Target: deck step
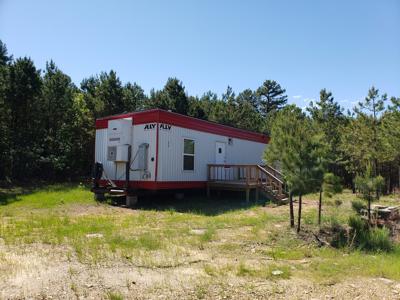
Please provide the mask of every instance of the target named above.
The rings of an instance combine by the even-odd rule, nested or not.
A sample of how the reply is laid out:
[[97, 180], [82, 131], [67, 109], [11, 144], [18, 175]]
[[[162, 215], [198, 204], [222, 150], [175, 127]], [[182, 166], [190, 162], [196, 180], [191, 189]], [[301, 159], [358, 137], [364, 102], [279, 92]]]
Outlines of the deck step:
[[125, 195], [126, 193], [127, 192], [123, 189], [110, 189], [109, 194], [112, 195]]

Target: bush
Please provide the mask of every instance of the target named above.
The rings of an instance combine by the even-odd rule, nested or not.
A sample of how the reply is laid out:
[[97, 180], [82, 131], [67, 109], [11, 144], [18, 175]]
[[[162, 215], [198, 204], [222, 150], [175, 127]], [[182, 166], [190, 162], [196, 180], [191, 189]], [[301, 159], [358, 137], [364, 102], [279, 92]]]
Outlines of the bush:
[[390, 233], [388, 229], [386, 228], [374, 228], [370, 230], [369, 231], [368, 238], [365, 242], [365, 244], [364, 248], [367, 250], [376, 251], [383, 251], [387, 252], [392, 250], [393, 246], [392, 242], [390, 238]]
[[358, 233], [364, 232], [369, 229], [365, 221], [358, 216], [350, 216], [349, 219], [348, 223], [352, 230], [357, 232]]
[[350, 203], [352, 204], [352, 209], [358, 213], [359, 214], [360, 214], [362, 209], [366, 209], [367, 207], [365, 203], [363, 202], [365, 201], [359, 200], [354, 200]]
[[393, 248], [393, 244], [390, 238], [390, 231], [386, 228], [369, 228], [366, 222], [358, 216], [350, 216], [348, 223], [351, 228], [350, 239], [351, 246], [354, 246], [362, 250], [373, 251], [391, 251]]
[[338, 230], [342, 227], [342, 226], [337, 216], [335, 214], [330, 216], [330, 226], [333, 231]]
[[342, 205], [343, 201], [339, 199], [335, 199], [335, 201], [334, 202], [336, 207], [340, 207], [338, 206]]

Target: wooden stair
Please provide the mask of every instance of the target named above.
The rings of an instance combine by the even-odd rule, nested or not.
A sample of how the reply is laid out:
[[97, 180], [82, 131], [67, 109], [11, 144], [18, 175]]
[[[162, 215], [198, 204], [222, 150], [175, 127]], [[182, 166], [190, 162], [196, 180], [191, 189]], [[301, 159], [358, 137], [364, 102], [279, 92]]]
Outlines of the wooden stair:
[[288, 203], [288, 195], [285, 190], [285, 185], [282, 178], [282, 174], [277, 170], [267, 165], [259, 165], [257, 166], [260, 171], [260, 188], [261, 192], [265, 194], [269, 198], [275, 202], [280, 204], [284, 204]]
[[259, 192], [265, 194], [268, 198], [277, 203], [282, 204], [287, 203], [288, 196], [286, 192], [282, 174], [277, 170], [267, 165], [218, 164], [209, 164], [208, 168], [207, 194], [209, 197], [211, 189], [229, 190], [246, 191], [246, 200], [249, 201], [250, 191], [255, 190], [256, 199], [257, 201]]

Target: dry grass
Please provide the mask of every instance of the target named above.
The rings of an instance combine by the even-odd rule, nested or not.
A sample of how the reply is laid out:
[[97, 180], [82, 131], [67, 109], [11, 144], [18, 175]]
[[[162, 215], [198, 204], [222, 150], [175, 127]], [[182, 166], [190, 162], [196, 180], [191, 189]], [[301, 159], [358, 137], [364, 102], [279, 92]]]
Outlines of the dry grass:
[[[269, 295], [279, 294], [279, 286], [286, 281], [296, 282], [301, 279], [322, 284], [339, 284], [345, 279], [362, 277], [367, 278], [384, 277], [393, 280], [400, 280], [400, 252], [397, 247], [393, 253], [371, 253], [323, 248], [318, 248], [312, 239], [297, 236], [288, 226], [288, 207], [269, 205], [264, 207], [259, 203], [245, 203], [241, 198], [229, 197], [209, 199], [195, 197], [181, 201], [166, 199], [156, 200], [143, 204], [136, 210], [96, 203], [86, 186], [51, 186], [31, 191], [25, 195], [21, 190], [11, 193], [3, 190], [0, 199], [3, 204], [0, 208], [1, 223], [0, 228], [0, 276], [4, 281], [1, 287], [7, 292], [7, 284], [21, 280], [21, 274], [42, 274], [42, 268], [52, 262], [47, 268], [60, 273], [49, 280], [55, 287], [55, 295], [64, 291], [64, 283], [58, 282], [67, 279], [66, 293], [82, 297], [92, 295], [112, 299], [120, 299], [135, 289], [150, 297], [160, 294], [175, 298], [182, 284], [192, 289], [186, 291], [190, 298], [209, 298], [220, 290], [222, 295], [233, 287], [225, 286], [230, 282], [248, 292], [259, 289], [260, 281], [272, 281], [271, 286], [278, 286], [276, 291], [271, 290]], [[328, 224], [335, 222], [346, 222], [351, 213], [351, 201], [355, 196], [347, 191], [324, 202], [323, 223]], [[304, 201], [304, 229], [308, 231], [317, 230], [316, 221], [317, 195], [307, 195]], [[380, 202], [392, 204], [398, 203], [398, 198], [384, 196]], [[95, 288], [86, 286], [84, 282], [103, 283]], [[46, 294], [54, 292], [41, 286], [35, 288]], [[29, 287], [26, 296], [32, 295], [35, 287]], [[144, 284], [137, 286], [138, 277]], [[207, 288], [211, 281], [214, 290]], [[113, 276], [111, 280], [106, 274]]]

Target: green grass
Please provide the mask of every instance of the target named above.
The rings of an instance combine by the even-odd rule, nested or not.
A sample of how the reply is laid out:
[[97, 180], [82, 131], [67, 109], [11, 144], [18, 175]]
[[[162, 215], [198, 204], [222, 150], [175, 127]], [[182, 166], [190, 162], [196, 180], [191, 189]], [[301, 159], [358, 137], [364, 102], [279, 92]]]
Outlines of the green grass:
[[[312, 239], [299, 238], [288, 226], [288, 206], [263, 208], [261, 203], [246, 203], [240, 198], [207, 198], [196, 196], [182, 201], [159, 199], [143, 204], [135, 211], [97, 203], [93, 200], [93, 196], [87, 187], [78, 184], [70, 185], [56, 185], [27, 190], [17, 188], [10, 191], [0, 190], [0, 236], [6, 245], [16, 245], [22, 249], [36, 243], [50, 245], [66, 249], [66, 259], [70, 261], [76, 258], [82, 262], [90, 264], [107, 263], [113, 260], [121, 260], [141, 267], [170, 267], [185, 263], [198, 255], [209, 259], [202, 266], [205, 276], [218, 277], [235, 276], [249, 278], [274, 279], [285, 279], [297, 276], [319, 281], [338, 281], [353, 276], [384, 277], [400, 280], [400, 251], [397, 246], [391, 253], [368, 253], [346, 248], [340, 249], [318, 248]], [[336, 223], [345, 224], [353, 212], [350, 202], [357, 197], [346, 191], [330, 199], [325, 198], [323, 204], [323, 226], [329, 226]], [[318, 194], [312, 194], [304, 197], [307, 204], [303, 214], [303, 229], [310, 231], [317, 231], [317, 206]], [[396, 204], [396, 197], [383, 197], [380, 203]], [[198, 235], [191, 233], [192, 229], [203, 229], [204, 233]], [[274, 270], [282, 271], [281, 275], [271, 275]], [[335, 205], [338, 201], [342, 201], [342, 205]], [[0, 261], [6, 259], [0, 254]]]
[[400, 249], [397, 249], [391, 253], [386, 253], [370, 254], [359, 251], [354, 251], [350, 253], [344, 253], [342, 251], [331, 249], [321, 249], [318, 254], [318, 259], [313, 260], [307, 273], [315, 279], [322, 281], [338, 282], [343, 279], [356, 276], [377, 277], [381, 277], [399, 280], [400, 278]]
[[93, 199], [93, 196], [89, 189], [83, 185], [52, 185], [40, 188], [32, 189], [28, 189], [29, 193], [21, 189], [14, 189], [8, 190], [0, 189], [0, 210], [1, 216], [11, 216], [15, 214], [20, 214], [24, 215], [29, 211], [66, 207], [70, 205], [92, 205], [96, 203]]
[[[237, 269], [237, 276], [247, 277], [245, 276], [267, 279], [289, 279], [291, 275], [290, 268], [286, 265], [281, 265], [271, 264], [254, 267], [247, 265], [241, 261]], [[273, 272], [280, 272], [276, 274]]]
[[122, 295], [120, 293], [114, 292], [109, 292], [107, 295], [108, 299], [111, 300], [122, 300], [124, 299]]

